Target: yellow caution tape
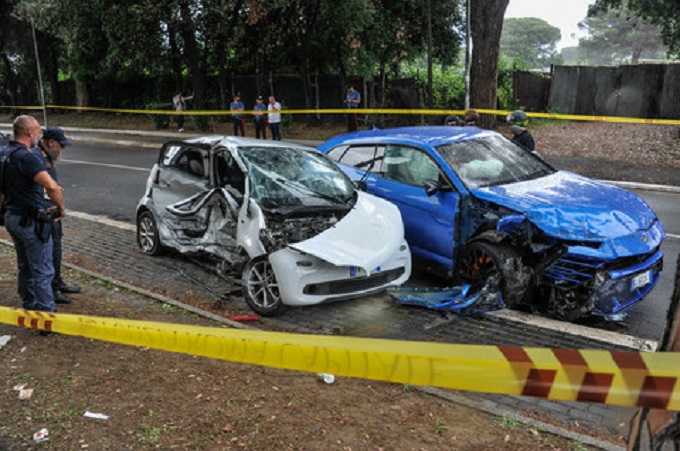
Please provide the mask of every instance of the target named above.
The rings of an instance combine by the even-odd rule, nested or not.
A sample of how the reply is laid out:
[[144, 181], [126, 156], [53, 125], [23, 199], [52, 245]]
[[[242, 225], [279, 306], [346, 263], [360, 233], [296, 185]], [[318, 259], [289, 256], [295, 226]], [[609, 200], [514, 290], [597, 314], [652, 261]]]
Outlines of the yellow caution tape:
[[[306, 114], [310, 115], [321, 114], [364, 114], [387, 115], [464, 115], [464, 110], [407, 109], [368, 109], [354, 108], [352, 109], [306, 109], [280, 110], [280, 114]], [[45, 108], [80, 111], [88, 111], [117, 113], [165, 115], [180, 115], [199, 116], [203, 115], [218, 116], [229, 116], [233, 114], [250, 115], [267, 114], [267, 111], [249, 110], [236, 113], [229, 110], [187, 110], [179, 112], [172, 110], [148, 110], [66, 106], [46, 105]], [[674, 119], [659, 119], [605, 116], [591, 116], [567, 114], [527, 112], [528, 117], [562, 120], [587, 121], [618, 123], [631, 123], [669, 125], [680, 125], [680, 120]], [[511, 112], [506, 110], [476, 109], [477, 113], [495, 115], [504, 117]], [[43, 110], [44, 108], [39, 106], [0, 106], [0, 108], [22, 110]]]
[[677, 383], [680, 372], [680, 353], [649, 353], [589, 350], [572, 350], [475, 345], [464, 345], [313, 335], [214, 328], [68, 314], [45, 313], [0, 307], [0, 322], [25, 327], [113, 342], [277, 368], [321, 373], [399, 383], [514, 395], [534, 396], [557, 400], [583, 401], [626, 406], [652, 407], [680, 411], [680, 388]]

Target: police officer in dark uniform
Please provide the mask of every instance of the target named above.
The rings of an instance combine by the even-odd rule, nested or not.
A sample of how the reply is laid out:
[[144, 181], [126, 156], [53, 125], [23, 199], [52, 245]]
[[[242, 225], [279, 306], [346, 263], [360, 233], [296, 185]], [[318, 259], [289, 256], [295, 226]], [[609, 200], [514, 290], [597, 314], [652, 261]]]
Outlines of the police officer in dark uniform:
[[[5, 226], [14, 243], [17, 258], [18, 274], [18, 289], [23, 309], [51, 312], [55, 311], [55, 305], [51, 283], [54, 275], [52, 256], [51, 221], [61, 221], [66, 212], [61, 189], [45, 169], [41, 160], [30, 150], [38, 144], [42, 127], [33, 116], [23, 115], [16, 118], [13, 125], [14, 140], [1, 151], [2, 157], [6, 157], [4, 180], [5, 204], [7, 211], [5, 215]], [[50, 211], [44, 210], [44, 196], [45, 192], [56, 207]]]
[[[50, 176], [58, 183], [57, 174], [55, 164], [60, 159], [61, 153], [65, 146], [71, 146], [72, 142], [65, 137], [63, 130], [59, 127], [48, 127], [44, 130], [42, 139], [38, 144], [38, 148], [34, 150], [41, 160]], [[66, 284], [61, 275], [62, 247], [62, 242], [63, 230], [61, 222], [56, 222], [52, 224], [53, 260], [54, 272], [55, 274], [52, 283], [55, 302], [59, 304], [68, 304], [72, 302], [66, 293], [79, 293], [80, 289]], [[46, 197], [45, 202], [47, 209], [55, 205]]]
[[513, 135], [511, 141], [519, 145], [526, 150], [535, 154], [535, 142], [533, 137], [527, 128], [529, 121], [529, 119], [525, 112], [521, 110], [516, 110], [508, 115], [506, 119], [507, 123], [511, 125], [510, 129]]

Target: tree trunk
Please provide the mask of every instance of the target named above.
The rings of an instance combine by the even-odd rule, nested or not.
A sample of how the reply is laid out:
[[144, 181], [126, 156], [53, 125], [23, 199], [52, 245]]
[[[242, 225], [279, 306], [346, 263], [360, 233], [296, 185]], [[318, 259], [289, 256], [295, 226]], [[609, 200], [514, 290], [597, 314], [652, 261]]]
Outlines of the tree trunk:
[[339, 41], [337, 41], [335, 49], [335, 54], [337, 67], [340, 80], [341, 92], [340, 96], [344, 101], [344, 88], [348, 85], [347, 78], [347, 73], [346, 69], [342, 55], [341, 47]]
[[195, 28], [192, 21], [188, 0], [183, 0], [179, 2], [180, 7], [181, 21], [179, 27], [182, 38], [184, 42], [184, 54], [192, 81], [195, 108], [202, 111], [205, 107], [205, 82], [202, 70], [199, 51], [196, 39]]
[[[313, 105], [311, 85], [309, 78], [309, 66], [310, 44], [312, 37], [314, 34], [320, 7], [320, 0], [314, 0], [306, 12], [306, 17], [307, 25], [299, 32], [301, 46], [300, 47], [300, 75], [302, 79], [303, 92], [305, 100], [305, 109], [311, 109]], [[309, 122], [316, 118], [312, 115], [306, 115], [305, 119]]]
[[231, 97], [228, 91], [228, 74], [226, 68], [226, 51], [224, 45], [219, 45], [218, 43], [216, 50], [218, 69], [218, 83], [220, 90], [220, 102], [221, 100], [220, 108], [224, 110], [228, 109]]
[[265, 64], [265, 56], [263, 51], [259, 47], [255, 54], [256, 86], [256, 94], [264, 97], [268, 97], [268, 88], [266, 79], [266, 75], [268, 71]]
[[427, 93], [428, 101], [427, 105], [429, 109], [434, 109], [433, 82], [433, 59], [432, 26], [432, 19], [431, 0], [427, 0], [426, 6], [427, 24], [427, 57], [428, 79]]
[[[300, 68], [300, 74], [305, 102], [305, 109], [312, 109], [312, 100], [311, 87], [309, 79], [309, 74], [308, 67], [309, 63], [308, 60], [307, 53], [303, 50], [303, 55], [301, 55]], [[308, 122], [310, 122], [314, 116], [305, 114], [304, 119]], [[303, 45], [303, 49], [307, 46]]]
[[168, 40], [170, 48], [171, 66], [175, 82], [175, 92], [169, 97], [174, 97], [174, 93], [183, 91], [183, 79], [180, 58], [180, 52], [177, 43], [177, 30], [173, 21], [168, 21]]
[[[497, 79], [500, 39], [502, 31], [503, 19], [510, 0], [475, 0], [470, 2], [470, 20], [472, 47], [472, 57], [470, 71], [470, 107], [477, 109], [497, 109]], [[480, 126], [487, 128], [495, 127], [496, 120], [494, 116], [488, 115], [481, 115]]]
[[58, 57], [59, 52], [53, 40], [40, 31], [36, 30], [36, 34], [40, 50], [38, 51], [42, 57], [43, 64], [42, 67], [46, 82], [50, 85], [51, 99], [46, 97], [45, 102], [55, 105], [61, 105], [60, 87], [58, 79], [58, 72], [59, 68]]
[[89, 93], [87, 83], [79, 80], [75, 80], [76, 96], [76, 106], [81, 107], [89, 107]]

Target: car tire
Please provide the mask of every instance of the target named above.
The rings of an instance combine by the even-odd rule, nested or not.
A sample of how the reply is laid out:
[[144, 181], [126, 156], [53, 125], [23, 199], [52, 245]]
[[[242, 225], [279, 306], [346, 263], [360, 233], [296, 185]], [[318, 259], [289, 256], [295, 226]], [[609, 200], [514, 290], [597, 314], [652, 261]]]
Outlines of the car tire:
[[158, 255], [162, 253], [163, 248], [160, 242], [158, 228], [153, 214], [148, 210], [143, 212], [138, 216], [137, 223], [137, 243], [142, 252], [149, 255]]
[[242, 284], [245, 300], [252, 310], [263, 316], [279, 316], [285, 312], [288, 308], [283, 302], [281, 298], [275, 273], [267, 256], [259, 256], [249, 261], [244, 268], [242, 276]]
[[481, 240], [468, 243], [461, 252], [457, 264], [457, 274], [463, 282], [472, 285], [474, 289], [481, 289], [492, 274], [499, 273], [501, 277], [501, 289], [503, 300], [507, 306], [512, 307], [523, 306], [531, 277], [529, 271], [523, 268], [520, 262], [519, 253], [509, 245], [500, 243], [496, 244]]

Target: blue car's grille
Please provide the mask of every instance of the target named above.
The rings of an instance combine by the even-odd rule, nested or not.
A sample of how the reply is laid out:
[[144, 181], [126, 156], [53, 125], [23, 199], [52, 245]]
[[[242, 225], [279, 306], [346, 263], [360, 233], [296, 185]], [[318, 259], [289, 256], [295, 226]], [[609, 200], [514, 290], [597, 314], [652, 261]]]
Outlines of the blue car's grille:
[[[539, 285], [554, 290], [553, 295], [560, 299], [568, 300], [578, 292], [588, 297], [587, 303], [591, 305], [593, 313], [606, 316], [618, 313], [639, 301], [653, 288], [658, 280], [660, 272], [663, 266], [663, 253], [658, 249], [653, 252], [609, 263], [589, 261], [576, 258], [572, 256], [565, 256], [559, 259], [543, 272]], [[629, 265], [623, 268], [623, 263]]]
[[584, 284], [593, 278], [597, 271], [604, 269], [610, 271], [633, 267], [645, 261], [657, 253], [658, 248], [648, 253], [635, 256], [618, 259], [613, 262], [607, 263], [600, 261], [594, 261], [582, 259], [572, 256], [565, 256], [559, 259], [543, 272], [544, 283], [561, 288], [573, 288]]
[[567, 289], [582, 285], [592, 279], [598, 270], [604, 266], [604, 262], [592, 262], [574, 259], [573, 257], [563, 257], [559, 259], [543, 273], [544, 282], [553, 286]]

